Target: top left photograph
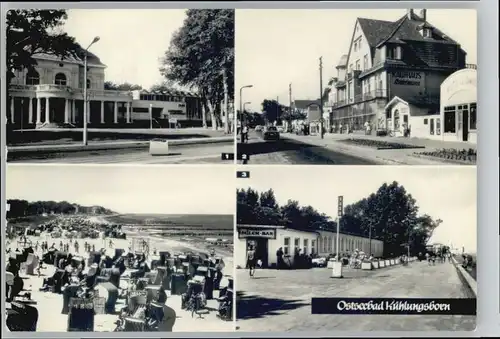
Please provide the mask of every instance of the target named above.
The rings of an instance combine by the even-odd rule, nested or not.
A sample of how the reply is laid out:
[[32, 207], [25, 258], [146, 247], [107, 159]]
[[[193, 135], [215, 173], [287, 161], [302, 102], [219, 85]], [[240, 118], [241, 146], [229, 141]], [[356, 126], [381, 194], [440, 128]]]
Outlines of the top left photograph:
[[2, 81], [2, 91], [7, 94], [2, 103], [6, 128], [7, 162], [59, 163], [198, 164], [234, 164], [234, 9], [129, 9], [85, 9], [53, 10], [22, 9], [6, 11], [6, 81]]

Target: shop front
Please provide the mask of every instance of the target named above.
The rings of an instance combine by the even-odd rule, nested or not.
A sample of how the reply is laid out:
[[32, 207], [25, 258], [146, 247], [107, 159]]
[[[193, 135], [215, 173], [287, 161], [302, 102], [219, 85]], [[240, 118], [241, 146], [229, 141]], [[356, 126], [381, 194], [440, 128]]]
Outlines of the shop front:
[[477, 70], [472, 68], [467, 68], [458, 71], [452, 74], [441, 84], [440, 93], [440, 113], [443, 124], [443, 141], [463, 141], [473, 143], [477, 143]]
[[255, 250], [256, 258], [262, 260], [262, 267], [274, 267], [277, 263], [277, 258], [276, 253], [280, 247], [282, 248], [286, 262], [292, 265], [295, 251], [300, 248], [301, 254], [313, 254], [317, 253], [317, 240], [320, 233], [312, 231], [301, 231], [279, 226], [247, 225], [238, 225], [237, 229], [238, 235], [238, 240], [235, 244], [235, 257], [236, 267], [245, 268], [248, 249], [252, 246]]

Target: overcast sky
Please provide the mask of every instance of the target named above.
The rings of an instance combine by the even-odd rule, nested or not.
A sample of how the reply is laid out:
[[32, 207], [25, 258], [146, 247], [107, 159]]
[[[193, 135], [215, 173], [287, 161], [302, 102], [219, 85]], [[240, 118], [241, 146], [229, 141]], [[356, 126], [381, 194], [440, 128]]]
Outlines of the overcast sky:
[[431, 240], [458, 247], [464, 246], [467, 251], [476, 252], [477, 234], [477, 197], [476, 168], [463, 166], [433, 166], [427, 167], [400, 166], [283, 166], [249, 167], [250, 179], [238, 179], [237, 183], [240, 188], [251, 187], [261, 192], [272, 188], [280, 205], [285, 204], [289, 199], [296, 200], [302, 205], [310, 205], [335, 219], [337, 211], [337, 197], [343, 195], [345, 205], [357, 202], [375, 192], [385, 182], [390, 183], [395, 180], [400, 184], [415, 198], [420, 209], [420, 214], [428, 214], [435, 219], [442, 219], [443, 223], [437, 228]]
[[53, 165], [7, 165], [6, 198], [11, 199], [66, 201], [87, 206], [99, 205], [119, 213], [168, 214], [234, 214], [235, 207], [234, 184], [234, 169], [230, 166], [185, 166], [181, 165], [169, 166], [70, 166]]
[[[236, 52], [235, 87], [238, 89], [243, 86], [252, 84], [253, 88], [244, 90], [243, 101], [252, 103], [247, 108], [256, 111], [261, 111], [261, 104], [264, 99], [279, 99], [280, 103], [289, 105], [288, 86], [292, 82], [293, 90], [292, 99], [316, 99], [320, 97], [319, 74], [319, 57], [323, 55], [323, 85], [327, 84], [329, 78], [336, 74], [335, 67], [343, 54], [347, 54], [355, 23], [357, 17], [394, 21], [406, 14], [406, 9], [382, 10], [341, 9], [321, 10], [305, 10], [281, 9], [277, 10], [236, 10], [236, 27], [235, 48]], [[427, 9], [427, 20], [453, 39], [459, 42], [467, 53], [467, 63], [477, 64], [477, 18], [475, 9]], [[239, 95], [238, 90], [236, 94], [238, 101]]]
[[144, 88], [148, 88], [157, 83], [161, 82], [162, 78], [159, 72], [159, 58], [163, 57], [164, 53], [168, 48], [172, 34], [183, 25], [185, 14], [185, 9], [120, 9], [114, 10], [102, 9], [96, 10], [73, 9], [67, 10], [68, 18], [62, 30], [74, 37], [85, 49], [96, 36], [100, 36], [100, 41], [93, 45], [90, 51], [97, 55], [107, 67], [105, 73], [107, 81], [112, 81], [116, 83], [122, 83], [126, 82], [140, 85]]

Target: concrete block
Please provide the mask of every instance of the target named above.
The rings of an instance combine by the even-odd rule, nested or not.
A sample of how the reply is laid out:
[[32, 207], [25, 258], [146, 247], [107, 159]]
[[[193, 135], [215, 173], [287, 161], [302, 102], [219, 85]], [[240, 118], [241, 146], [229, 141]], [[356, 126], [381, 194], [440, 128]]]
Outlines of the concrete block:
[[153, 156], [164, 155], [169, 155], [169, 143], [167, 140], [155, 139], [150, 141], [149, 153]]
[[364, 270], [370, 270], [372, 269], [372, 265], [371, 262], [362, 262], [361, 265], [361, 269]]

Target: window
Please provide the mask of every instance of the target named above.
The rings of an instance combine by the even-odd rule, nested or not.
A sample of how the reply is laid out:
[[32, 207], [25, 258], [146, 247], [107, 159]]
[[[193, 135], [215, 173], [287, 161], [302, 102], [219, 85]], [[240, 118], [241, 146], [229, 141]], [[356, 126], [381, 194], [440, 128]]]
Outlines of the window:
[[423, 123], [425, 124], [423, 125], [427, 125], [428, 123], [428, 119], [424, 119]]
[[328, 250], [328, 245], [326, 236], [324, 237], [323, 238], [323, 252], [327, 252]]
[[294, 241], [294, 249], [296, 250], [300, 249], [300, 238], [295, 238]]
[[306, 255], [308, 254], [308, 239], [304, 239], [303, 242], [303, 254]]
[[40, 84], [40, 77], [38, 72], [34, 70], [30, 71], [29, 71], [26, 76], [26, 85], [36, 85]]
[[316, 249], [316, 240], [311, 240], [311, 254], [315, 254], [316, 252], [315, 247]]
[[471, 103], [470, 106], [470, 118], [469, 116], [470, 121], [469, 126], [470, 130], [476, 130], [477, 128], [477, 117], [476, 113], [477, 105], [476, 103]]
[[440, 135], [441, 133], [441, 120], [440, 118], [436, 118], [436, 135]]
[[87, 89], [90, 88], [91, 88], [91, 80], [89, 79], [87, 79], [86, 82]]
[[422, 33], [423, 37], [427, 38], [431, 38], [432, 36], [432, 30], [429, 28], [424, 28], [422, 31]]
[[355, 53], [357, 50], [357, 41], [355, 41], [354, 44], [354, 46], [353, 47]]
[[57, 73], [55, 76], [55, 82], [53, 82], [57, 85], [65, 86], [67, 83], [66, 75], [63, 73]]
[[356, 63], [356, 70], [361, 70], [360, 60], [357, 60]]
[[368, 69], [368, 55], [364, 55], [363, 65], [363, 69], [366, 70]]
[[444, 107], [444, 133], [456, 133], [456, 107], [454, 106]]
[[358, 41], [358, 49], [361, 49], [362, 43], [362, 38], [360, 37]]
[[284, 240], [284, 255], [289, 255], [290, 253], [290, 239], [289, 237], [285, 237]]

